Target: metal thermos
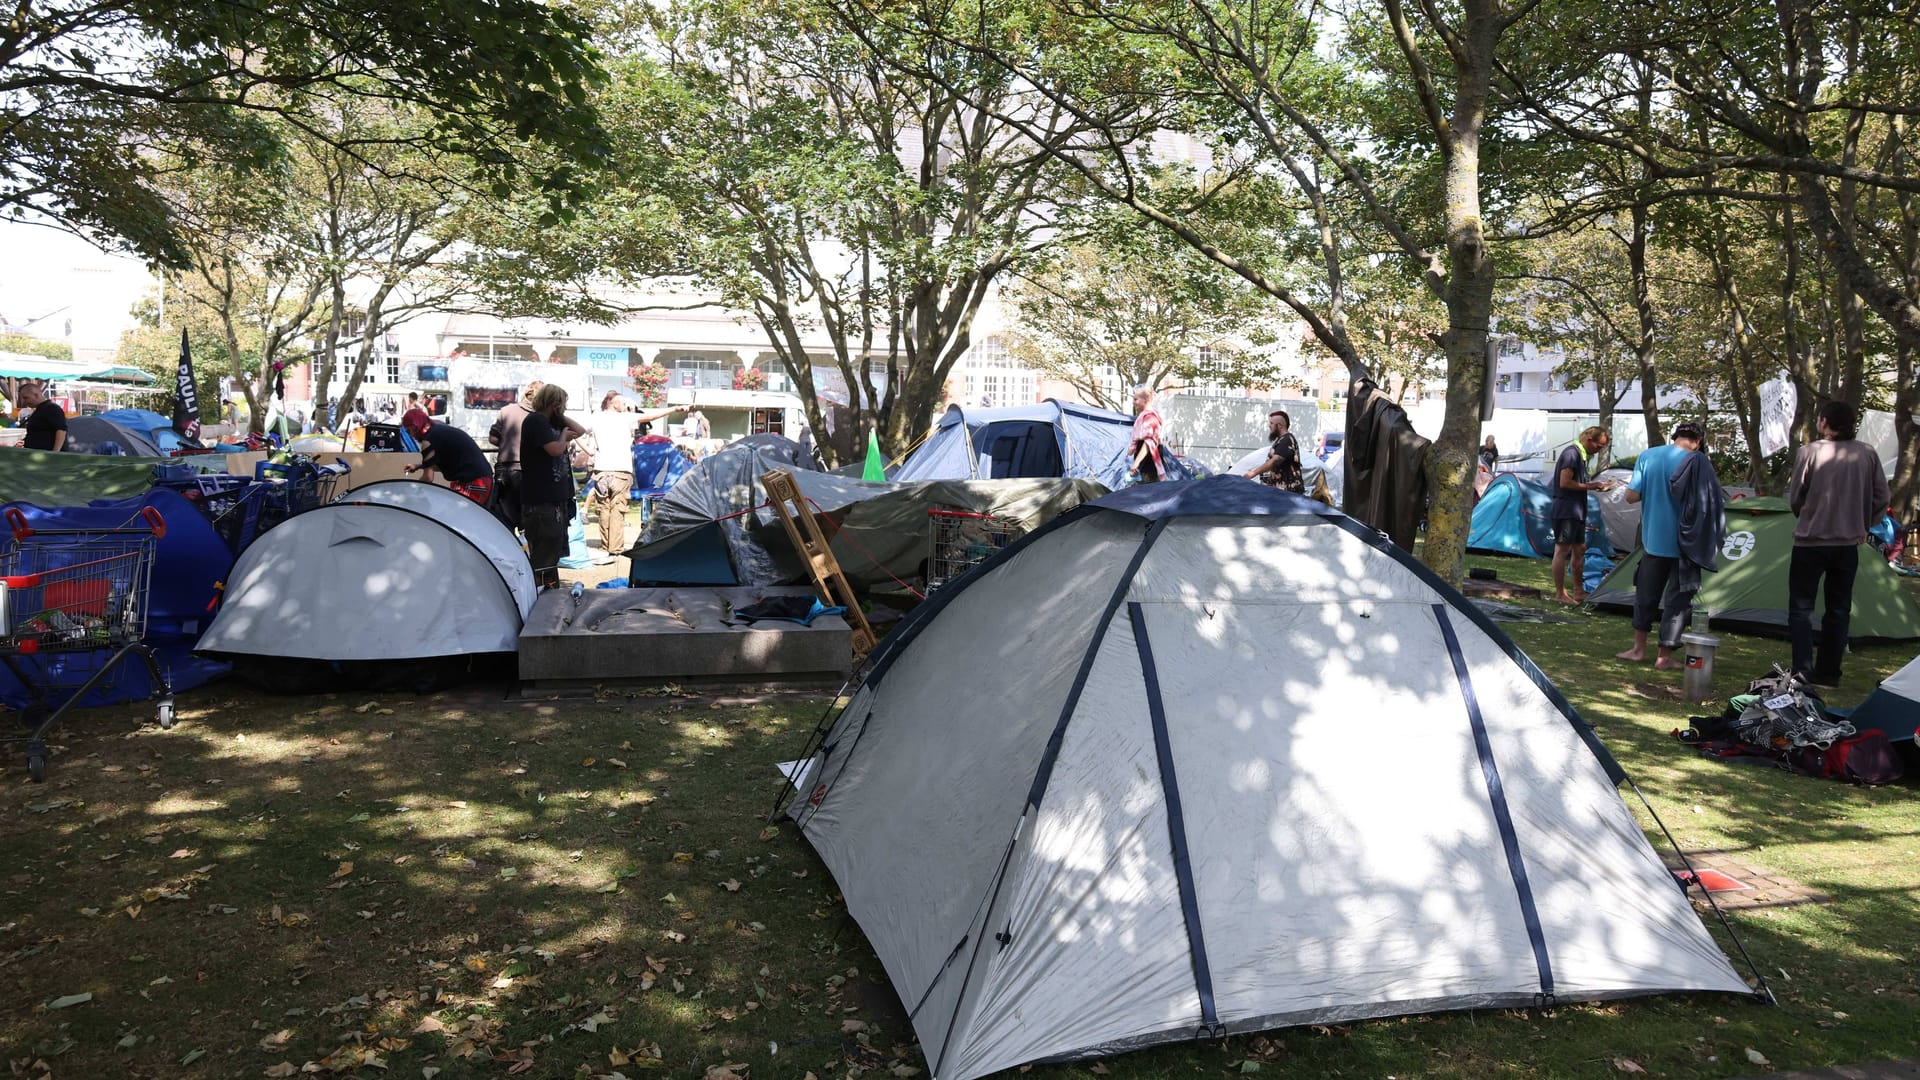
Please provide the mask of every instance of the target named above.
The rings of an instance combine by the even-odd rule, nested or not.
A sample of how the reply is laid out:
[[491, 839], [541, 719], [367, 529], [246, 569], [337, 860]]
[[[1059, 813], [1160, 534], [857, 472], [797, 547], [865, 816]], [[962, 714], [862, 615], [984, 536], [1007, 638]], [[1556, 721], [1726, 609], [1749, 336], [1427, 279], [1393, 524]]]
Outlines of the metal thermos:
[[1695, 703], [1704, 702], [1713, 696], [1713, 674], [1715, 654], [1722, 641], [1716, 635], [1689, 632], [1682, 635], [1682, 642], [1684, 649], [1684, 665], [1683, 688], [1689, 701]]

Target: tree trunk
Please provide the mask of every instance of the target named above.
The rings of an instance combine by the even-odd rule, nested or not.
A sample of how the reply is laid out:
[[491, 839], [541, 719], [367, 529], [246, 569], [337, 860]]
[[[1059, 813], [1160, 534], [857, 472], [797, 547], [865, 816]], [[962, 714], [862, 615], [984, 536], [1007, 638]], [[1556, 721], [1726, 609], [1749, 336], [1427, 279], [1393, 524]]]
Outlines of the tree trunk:
[[1897, 351], [1896, 388], [1893, 409], [1897, 446], [1891, 503], [1895, 516], [1903, 525], [1912, 522], [1920, 511], [1920, 350], [1904, 347]]
[[1458, 67], [1455, 82], [1455, 102], [1449, 133], [1441, 135], [1445, 150], [1444, 212], [1449, 266], [1444, 298], [1450, 323], [1441, 340], [1447, 368], [1445, 417], [1440, 435], [1431, 445], [1426, 465], [1429, 493], [1428, 522], [1421, 562], [1452, 584], [1462, 580], [1466, 538], [1470, 527], [1489, 324], [1496, 274], [1483, 234], [1479, 178], [1479, 143], [1495, 46], [1501, 29], [1490, 4], [1469, 0], [1462, 30], [1469, 62]]
[[[1628, 251], [1633, 297], [1639, 331], [1635, 346], [1641, 402], [1647, 446], [1651, 448], [1665, 443], [1661, 426], [1655, 351], [1656, 317], [1651, 297], [1651, 285], [1647, 257], [1647, 247], [1650, 231], [1648, 207], [1643, 198], [1637, 198], [1630, 209], [1631, 230]], [[1652, 70], [1640, 65], [1636, 102], [1641, 130], [1651, 127], [1653, 84]], [[1651, 180], [1652, 165], [1646, 162], [1642, 166], [1643, 183]]]

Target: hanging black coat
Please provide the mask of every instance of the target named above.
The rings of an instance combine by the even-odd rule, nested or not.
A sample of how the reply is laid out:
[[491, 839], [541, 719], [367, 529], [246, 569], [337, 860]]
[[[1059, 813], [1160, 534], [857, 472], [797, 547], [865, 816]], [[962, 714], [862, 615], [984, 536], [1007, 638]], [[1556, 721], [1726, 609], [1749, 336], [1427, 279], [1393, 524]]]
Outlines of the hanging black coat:
[[1427, 484], [1423, 464], [1432, 442], [1414, 431], [1404, 410], [1368, 379], [1354, 380], [1349, 393], [1346, 434], [1343, 446], [1344, 512], [1384, 533], [1400, 548], [1411, 551], [1427, 506]]
[[1724, 492], [1706, 454], [1694, 450], [1688, 453], [1669, 479], [1668, 488], [1675, 507], [1678, 525], [1679, 587], [1682, 591], [1698, 591], [1702, 572], [1717, 570], [1717, 559], [1725, 537]]

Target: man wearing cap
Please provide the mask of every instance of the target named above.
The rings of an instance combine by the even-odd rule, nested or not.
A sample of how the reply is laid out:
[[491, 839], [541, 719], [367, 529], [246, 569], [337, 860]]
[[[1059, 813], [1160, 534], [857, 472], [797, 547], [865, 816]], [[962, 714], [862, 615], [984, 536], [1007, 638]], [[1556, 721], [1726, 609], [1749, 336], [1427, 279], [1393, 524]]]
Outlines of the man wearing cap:
[[1304, 495], [1305, 487], [1297, 440], [1290, 430], [1290, 415], [1283, 409], [1275, 409], [1268, 416], [1271, 444], [1270, 455], [1264, 463], [1244, 475], [1280, 489]]
[[484, 507], [490, 505], [495, 488], [492, 467], [471, 436], [447, 423], [432, 421], [422, 409], [416, 408], [408, 411], [402, 418], [401, 424], [422, 446], [422, 464], [405, 466], [404, 472], [409, 474], [423, 469], [430, 481], [438, 471], [446, 480], [449, 487]]
[[1635, 595], [1632, 619], [1634, 634], [1632, 648], [1615, 655], [1619, 659], [1640, 663], [1646, 659], [1648, 639], [1659, 611], [1659, 631], [1655, 667], [1666, 671], [1680, 666], [1672, 656], [1690, 619], [1694, 590], [1685, 588], [1680, 570], [1680, 516], [1670, 483], [1690, 454], [1699, 452], [1704, 436], [1699, 424], [1686, 421], [1673, 428], [1668, 444], [1650, 448], [1637, 457], [1626, 495], [1627, 502], [1641, 505], [1640, 533], [1641, 559], [1634, 575]]

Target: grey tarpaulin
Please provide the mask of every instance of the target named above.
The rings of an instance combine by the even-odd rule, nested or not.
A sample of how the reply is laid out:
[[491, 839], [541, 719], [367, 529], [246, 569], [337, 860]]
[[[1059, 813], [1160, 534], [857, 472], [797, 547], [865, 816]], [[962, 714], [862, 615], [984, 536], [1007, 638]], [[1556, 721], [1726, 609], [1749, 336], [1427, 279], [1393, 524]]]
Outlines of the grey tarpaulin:
[[[665, 498], [643, 543], [632, 550], [632, 584], [788, 584], [806, 581], [804, 564], [794, 555], [758, 477], [772, 467], [790, 469], [813, 510], [832, 519], [832, 549], [848, 579], [872, 585], [918, 575], [930, 549], [928, 509], [952, 507], [1009, 518], [1025, 532], [1107, 491], [1094, 481], [1049, 479], [948, 480], [913, 483], [873, 483], [796, 467], [797, 445], [776, 436], [755, 436], [702, 462]], [[723, 553], [733, 580], [720, 580], [729, 570], [719, 566]]]

